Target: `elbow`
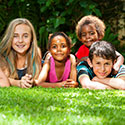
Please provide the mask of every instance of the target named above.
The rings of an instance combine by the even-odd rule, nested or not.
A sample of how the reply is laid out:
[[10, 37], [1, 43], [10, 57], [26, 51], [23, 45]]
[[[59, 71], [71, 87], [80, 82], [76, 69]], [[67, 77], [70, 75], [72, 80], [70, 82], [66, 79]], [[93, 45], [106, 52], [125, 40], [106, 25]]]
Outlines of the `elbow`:
[[121, 80], [121, 84], [119, 89], [121, 90], [125, 90], [125, 81], [123, 80]]
[[0, 83], [0, 87], [10, 87], [10, 84], [7, 82], [5, 82], [1, 84]]

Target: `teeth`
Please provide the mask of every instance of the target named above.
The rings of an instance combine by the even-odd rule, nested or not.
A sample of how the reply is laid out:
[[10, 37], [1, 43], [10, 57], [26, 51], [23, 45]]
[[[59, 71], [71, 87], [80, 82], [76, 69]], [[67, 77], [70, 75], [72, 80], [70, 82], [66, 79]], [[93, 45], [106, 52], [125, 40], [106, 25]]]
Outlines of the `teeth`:
[[23, 48], [25, 46], [23, 45], [17, 45], [18, 48]]

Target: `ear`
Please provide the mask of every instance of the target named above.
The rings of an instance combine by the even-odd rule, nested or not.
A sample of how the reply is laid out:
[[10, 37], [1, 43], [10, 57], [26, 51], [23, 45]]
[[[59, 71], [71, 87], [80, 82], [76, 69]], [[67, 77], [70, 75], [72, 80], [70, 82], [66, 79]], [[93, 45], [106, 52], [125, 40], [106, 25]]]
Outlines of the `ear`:
[[92, 63], [89, 58], [87, 58], [87, 62], [91, 68], [93, 67]]
[[117, 62], [116, 58], [113, 63], [113, 65]]
[[101, 35], [99, 35], [98, 38], [98, 40], [102, 40], [103, 36]]

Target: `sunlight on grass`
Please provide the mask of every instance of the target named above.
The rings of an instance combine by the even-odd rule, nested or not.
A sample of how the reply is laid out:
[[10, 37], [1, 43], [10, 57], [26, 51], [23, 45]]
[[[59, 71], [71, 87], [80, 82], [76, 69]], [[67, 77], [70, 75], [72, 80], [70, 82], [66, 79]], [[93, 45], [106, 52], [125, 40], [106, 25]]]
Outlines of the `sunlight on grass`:
[[125, 120], [124, 113], [125, 115], [125, 98], [124, 94], [125, 92], [121, 90], [100, 90], [76, 89], [71, 89], [57, 88], [53, 89], [51, 88], [47, 88], [37, 87], [29, 89], [24, 89], [13, 87], [9, 87], [11, 88], [0, 88], [0, 124], [3, 125], [41, 125], [45, 124], [50, 125], [72, 125], [76, 124], [80, 125], [87, 124], [93, 125], [100, 124], [110, 124], [112, 125], [117, 124], [121, 125], [124, 124]]

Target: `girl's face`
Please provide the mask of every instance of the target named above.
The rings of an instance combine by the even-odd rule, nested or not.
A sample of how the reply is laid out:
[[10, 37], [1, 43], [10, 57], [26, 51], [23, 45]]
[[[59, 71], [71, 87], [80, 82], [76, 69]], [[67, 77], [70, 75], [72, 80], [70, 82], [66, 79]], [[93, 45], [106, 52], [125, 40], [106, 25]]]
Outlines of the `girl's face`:
[[93, 71], [98, 78], [102, 79], [107, 77], [111, 72], [113, 68], [113, 63], [111, 59], [109, 60], [103, 58], [95, 55], [94, 54], [92, 62], [93, 70]]
[[98, 34], [96, 30], [94, 25], [87, 24], [89, 25], [85, 25], [82, 27], [82, 31], [80, 32], [82, 32], [82, 36], [80, 41], [86, 46], [89, 47], [93, 44], [91, 43], [93, 43], [97, 41], [98, 41]]
[[65, 60], [69, 54], [70, 52], [70, 50], [67, 44], [66, 40], [63, 36], [57, 35], [59, 36], [56, 36], [52, 39], [50, 47], [50, 50], [48, 50], [52, 53], [51, 54], [56, 61], [65, 61]]
[[12, 48], [16, 51], [17, 55], [25, 55], [30, 46], [31, 42], [31, 30], [29, 26], [25, 24], [20, 24], [16, 26], [14, 32], [14, 34], [12, 42]]

